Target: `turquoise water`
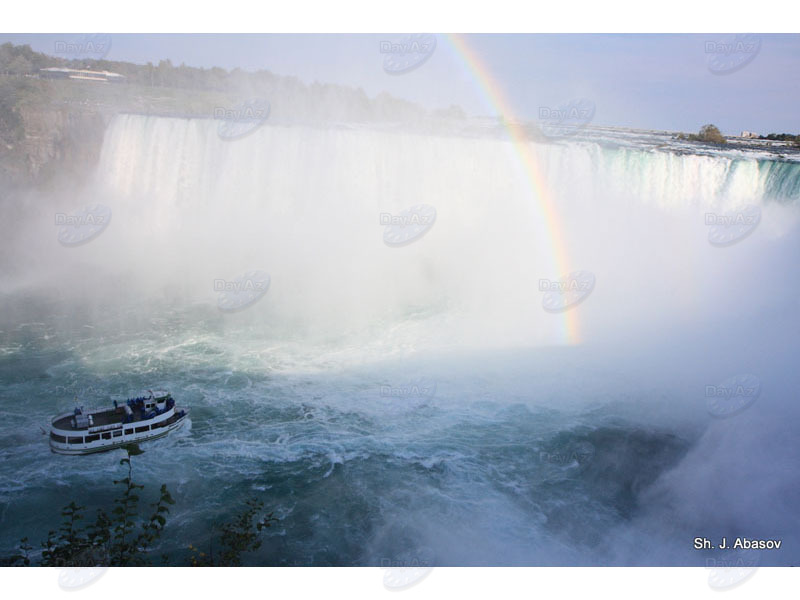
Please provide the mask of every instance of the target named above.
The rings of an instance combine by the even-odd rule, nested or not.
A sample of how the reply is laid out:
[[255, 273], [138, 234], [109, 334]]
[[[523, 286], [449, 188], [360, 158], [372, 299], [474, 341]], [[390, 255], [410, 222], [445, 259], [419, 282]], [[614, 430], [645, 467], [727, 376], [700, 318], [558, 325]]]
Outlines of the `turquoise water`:
[[[120, 475], [119, 451], [76, 458], [52, 454], [37, 427], [51, 415], [72, 408], [75, 395], [88, 405], [102, 405], [153, 387], [169, 389], [180, 404], [192, 408], [191, 426], [158, 441], [143, 444], [144, 454], [134, 459], [134, 475], [151, 495], [165, 482], [176, 500], [162, 547], [176, 562], [185, 561], [187, 544], [208, 544], [214, 526], [250, 497], [260, 498], [281, 520], [247, 564], [293, 565], [624, 564], [699, 564], [705, 558], [692, 554], [674, 530], [682, 523], [663, 524], [665, 506], [650, 497], [655, 482], [686, 461], [693, 447], [715, 426], [688, 384], [663, 387], [669, 376], [640, 361], [641, 376], [623, 372], [615, 356], [599, 361], [595, 350], [570, 348], [523, 349], [476, 353], [426, 353], [357, 362], [342, 358], [336, 340], [315, 347], [314, 356], [302, 354], [302, 345], [244, 318], [234, 322], [211, 306], [182, 311], [167, 305], [107, 312], [99, 321], [58, 313], [52, 304], [46, 320], [20, 323], [3, 331], [2, 384], [2, 550], [7, 554], [22, 535], [37, 541], [58, 523], [58, 508], [71, 498], [91, 508], [108, 504], [115, 493], [111, 481]], [[719, 506], [721, 522], [707, 527], [726, 531], [726, 507]]]
[[[114, 214], [106, 228], [82, 245], [61, 245], [51, 214], [19, 225], [18, 245], [8, 248], [0, 317], [0, 555], [10, 554], [23, 535], [36, 543], [58, 524], [60, 508], [72, 499], [92, 509], [111, 502], [120, 452], [73, 458], [52, 454], [40, 427], [78, 401], [88, 408], [163, 388], [191, 410], [191, 425], [152, 443], [134, 461], [134, 475], [152, 499], [163, 482], [176, 500], [160, 549], [185, 563], [190, 543], [206, 548], [218, 524], [255, 496], [280, 520], [246, 562], [253, 565], [703, 565], [716, 555], [691, 548], [695, 536], [783, 538], [782, 550], [761, 553], [758, 564], [791, 564], [797, 558], [799, 488], [797, 464], [798, 307], [797, 169], [750, 158], [606, 148], [585, 141], [534, 147], [548, 192], [559, 209], [561, 230], [550, 227], [503, 140], [267, 126], [236, 143], [219, 140], [213, 123], [129, 116], [111, 122], [95, 179], [86, 188], [36, 199], [44, 214], [102, 202]], [[565, 276], [561, 269], [591, 271], [596, 285], [580, 305], [563, 314], [544, 311], [539, 282]], [[418, 203], [436, 207], [436, 220], [423, 237], [398, 249], [385, 244], [380, 214], [399, 214]], [[705, 213], [728, 214], [747, 205], [758, 206], [759, 224], [737, 243], [720, 249], [710, 243]], [[707, 392], [742, 374], [759, 381], [759, 395], [741, 412], [709, 409]], [[235, 285], [245, 272], [269, 274], [269, 289], [243, 306], [222, 301], [216, 282]], [[564, 266], [554, 260], [556, 241], [570, 261]]]

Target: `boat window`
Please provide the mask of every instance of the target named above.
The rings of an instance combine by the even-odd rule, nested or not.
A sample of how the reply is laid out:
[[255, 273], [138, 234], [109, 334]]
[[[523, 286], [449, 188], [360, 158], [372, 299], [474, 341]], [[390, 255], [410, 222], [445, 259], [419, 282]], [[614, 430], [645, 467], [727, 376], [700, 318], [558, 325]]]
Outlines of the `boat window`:
[[95, 442], [93, 441], [98, 441], [100, 437], [99, 435], [90, 435], [85, 437], [87, 438], [85, 439], [86, 443]]
[[50, 437], [50, 439], [56, 442], [61, 443], [66, 443], [66, 437], [51, 432]]
[[81, 437], [69, 437], [68, 439], [68, 443], [71, 444], [82, 444], [83, 442], [83, 438]]
[[132, 429], [125, 429], [124, 433], [127, 435], [132, 434], [134, 430]]
[[122, 434], [122, 430], [117, 430], [113, 432], [113, 437], [120, 437]]
[[111, 432], [107, 432], [102, 434], [102, 438], [105, 440], [107, 440], [111, 439]]
[[135, 432], [138, 433], [149, 431], [150, 427], [148, 426], [141, 426], [143, 427], [139, 427], [135, 428]]

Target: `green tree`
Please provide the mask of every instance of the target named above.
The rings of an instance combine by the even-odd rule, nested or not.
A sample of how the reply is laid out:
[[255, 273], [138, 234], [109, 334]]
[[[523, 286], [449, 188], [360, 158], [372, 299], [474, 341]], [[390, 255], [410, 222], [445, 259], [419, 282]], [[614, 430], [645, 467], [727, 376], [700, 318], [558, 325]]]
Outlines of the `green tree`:
[[43, 543], [42, 566], [112, 566], [149, 565], [148, 551], [159, 538], [166, 523], [165, 515], [169, 512], [168, 505], [175, 504], [165, 485], [161, 486], [159, 500], [152, 504], [152, 514], [146, 519], [137, 522], [138, 516], [139, 496], [137, 491], [145, 487], [133, 481], [131, 457], [143, 453], [137, 445], [124, 446], [127, 456], [120, 460], [120, 464], [127, 467], [127, 476], [113, 483], [124, 487], [122, 495], [114, 500], [114, 506], [110, 516], [102, 509], [98, 509], [95, 522], [83, 529], [79, 524], [84, 518], [85, 507], [72, 502], [61, 511], [62, 525], [58, 531], [50, 531], [47, 540]]
[[[41, 566], [71, 567], [92, 566], [143, 566], [151, 564], [151, 555], [166, 525], [170, 505], [175, 503], [165, 485], [161, 485], [158, 500], [150, 505], [150, 515], [144, 518], [139, 518], [140, 492], [145, 486], [134, 482], [132, 457], [143, 453], [136, 444], [123, 447], [127, 456], [119, 461], [127, 469], [126, 476], [113, 482], [123, 488], [120, 496], [114, 499], [110, 514], [98, 508], [94, 522], [83, 527], [85, 507], [73, 501], [61, 510], [62, 523], [58, 530], [51, 530], [42, 545]], [[194, 566], [242, 566], [242, 553], [254, 551], [261, 546], [260, 532], [278, 521], [271, 513], [263, 516], [263, 501], [248, 499], [245, 509], [231, 520], [219, 526], [218, 555], [213, 554], [213, 539], [209, 554], [201, 552], [193, 545], [188, 546], [192, 553], [190, 563]], [[3, 566], [30, 566], [30, 547], [27, 536], [21, 540], [16, 554], [0, 561]], [[161, 559], [164, 564], [169, 563], [169, 557], [162, 554]]]
[[701, 128], [698, 134], [692, 134], [688, 136], [688, 140], [697, 141], [710, 143], [723, 144], [727, 143], [727, 141], [716, 126], [712, 124], [707, 124]]
[[220, 526], [220, 543], [221, 549], [217, 558], [214, 557], [213, 544], [210, 548], [207, 555], [191, 544], [189, 548], [193, 552], [191, 560], [193, 566], [241, 566], [241, 554], [253, 551], [261, 546], [259, 535], [263, 528], [267, 528], [278, 521], [271, 513], [258, 519], [263, 509], [263, 502], [251, 499], [246, 502], [247, 507], [230, 521]]

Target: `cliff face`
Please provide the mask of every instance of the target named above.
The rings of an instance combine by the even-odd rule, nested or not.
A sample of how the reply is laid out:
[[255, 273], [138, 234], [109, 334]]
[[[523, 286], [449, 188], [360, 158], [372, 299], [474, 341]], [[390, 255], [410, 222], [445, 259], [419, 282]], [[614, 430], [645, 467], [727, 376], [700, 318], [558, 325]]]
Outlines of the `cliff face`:
[[70, 107], [33, 107], [19, 106], [16, 110], [18, 128], [3, 130], [0, 148], [0, 177], [4, 188], [9, 189], [32, 186], [38, 187], [52, 185], [59, 176], [66, 176], [78, 182], [84, 180], [91, 172], [99, 157], [105, 130], [109, 117], [97, 111]]
[[[106, 127], [112, 115], [94, 107], [66, 104], [58, 105], [42, 102], [9, 101], [7, 96], [0, 99], [0, 203], [4, 217], [0, 222], [0, 237], [12, 248], [17, 240], [26, 235], [24, 224], [42, 221], [52, 222], [52, 211], [61, 203], [71, 207], [75, 202], [72, 196], [91, 176], [99, 159]], [[12, 253], [5, 253], [0, 259], [0, 273], [10, 273], [19, 268]]]

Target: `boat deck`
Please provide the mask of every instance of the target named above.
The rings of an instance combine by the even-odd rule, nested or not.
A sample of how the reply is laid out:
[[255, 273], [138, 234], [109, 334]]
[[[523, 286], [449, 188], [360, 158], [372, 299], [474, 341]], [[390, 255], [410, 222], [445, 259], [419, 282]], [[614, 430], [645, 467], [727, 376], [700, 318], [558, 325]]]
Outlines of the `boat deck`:
[[[92, 428], [120, 423], [123, 423], [126, 415], [123, 407], [116, 408], [94, 413], [86, 413], [92, 415], [93, 419], [93, 423]], [[72, 426], [72, 421], [75, 416], [71, 414], [53, 422], [53, 427], [64, 430], [71, 431], [85, 431], [90, 427], [77, 428]], [[142, 420], [138, 411], [134, 411], [133, 419], [129, 423], [135, 423]]]

